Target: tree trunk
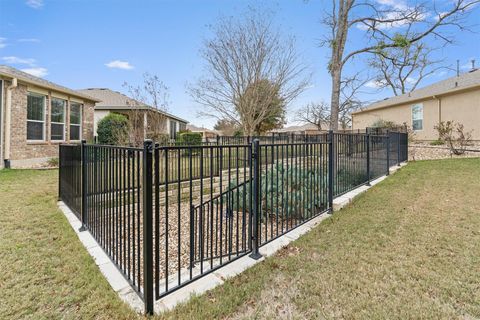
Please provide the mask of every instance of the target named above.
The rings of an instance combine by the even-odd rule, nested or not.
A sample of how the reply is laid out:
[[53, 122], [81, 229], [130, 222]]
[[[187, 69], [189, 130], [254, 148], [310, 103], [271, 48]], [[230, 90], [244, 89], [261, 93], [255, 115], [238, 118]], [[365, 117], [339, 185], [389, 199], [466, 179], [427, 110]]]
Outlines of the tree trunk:
[[330, 129], [335, 131], [338, 130], [340, 98], [341, 78], [341, 69], [335, 66], [331, 70], [332, 85], [331, 102], [330, 101], [331, 108]]

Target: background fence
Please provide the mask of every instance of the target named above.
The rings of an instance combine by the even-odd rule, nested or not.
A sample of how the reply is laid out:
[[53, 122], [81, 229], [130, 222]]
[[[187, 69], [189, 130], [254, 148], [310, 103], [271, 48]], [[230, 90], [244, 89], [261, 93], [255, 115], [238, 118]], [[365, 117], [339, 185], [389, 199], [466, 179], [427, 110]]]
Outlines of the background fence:
[[126, 278], [145, 301], [146, 312], [152, 313], [154, 301], [199, 278], [247, 254], [259, 258], [259, 247], [271, 241], [311, 219], [332, 209], [333, 198], [369, 182], [375, 178], [388, 173], [389, 167], [407, 159], [407, 134], [398, 132], [390, 132], [380, 135], [329, 132], [300, 142], [268, 139], [255, 139], [249, 143], [245, 141], [233, 141], [227, 138], [222, 142], [190, 146], [159, 146], [147, 140], [142, 148], [135, 148], [99, 145], [60, 145], [59, 196], [82, 221], [82, 228], [88, 229]]

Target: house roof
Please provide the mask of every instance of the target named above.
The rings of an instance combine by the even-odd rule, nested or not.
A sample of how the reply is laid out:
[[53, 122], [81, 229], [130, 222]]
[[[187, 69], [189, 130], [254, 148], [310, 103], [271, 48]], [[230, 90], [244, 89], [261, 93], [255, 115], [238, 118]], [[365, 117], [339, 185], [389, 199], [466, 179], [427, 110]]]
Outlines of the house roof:
[[[274, 129], [269, 132], [279, 133], [292, 132], [311, 130], [318, 131], [318, 127], [316, 125], [309, 123], [306, 124], [294, 126], [291, 126], [278, 129]], [[328, 128], [328, 124], [326, 124], [326, 128]]]
[[351, 113], [353, 114], [357, 114], [368, 111], [407, 103], [414, 102], [435, 96], [440, 96], [454, 93], [460, 91], [468, 90], [480, 86], [480, 70], [476, 69], [471, 71], [454, 77], [452, 77], [430, 85], [402, 95], [396, 96], [380, 101], [374, 103], [362, 110]]
[[20, 81], [40, 87], [59, 92], [67, 94], [71, 96], [78, 97], [94, 102], [99, 101], [93, 97], [78, 91], [62, 86], [41, 78], [32, 75], [12, 67], [4, 65], [0, 65], [0, 76], [11, 78], [16, 78]]
[[194, 132], [209, 132], [215, 134], [219, 134], [219, 131], [213, 130], [203, 127], [199, 127], [192, 124], [188, 124], [186, 127], [186, 129], [191, 131]]
[[[96, 103], [95, 108], [97, 110], [119, 110], [142, 109], [154, 109], [154, 108], [134, 99], [129, 97], [126, 95], [116, 91], [111, 90], [107, 88], [89, 88], [85, 89], [78, 90], [78, 91], [96, 98], [100, 101]], [[188, 123], [188, 121], [167, 112], [156, 109], [155, 110], [163, 114], [168, 117], [179, 121], [184, 123]]]

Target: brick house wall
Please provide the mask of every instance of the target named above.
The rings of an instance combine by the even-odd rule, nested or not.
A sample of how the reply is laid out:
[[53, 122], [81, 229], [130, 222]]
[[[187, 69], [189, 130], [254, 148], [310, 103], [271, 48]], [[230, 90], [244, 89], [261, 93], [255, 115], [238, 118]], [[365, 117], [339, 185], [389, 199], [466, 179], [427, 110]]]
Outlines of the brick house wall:
[[[50, 141], [50, 103], [52, 95], [56, 95], [54, 91], [48, 91], [45, 103], [45, 141], [37, 142], [33, 142], [27, 141], [27, 101], [28, 89], [27, 85], [19, 83], [17, 88], [12, 90], [11, 121], [11, 138], [10, 159], [12, 167], [29, 167], [52, 158], [58, 158], [59, 143], [69, 143], [69, 130], [70, 108], [71, 98], [68, 96], [65, 118], [65, 141]], [[94, 102], [83, 100], [82, 117], [82, 139], [89, 141], [93, 140], [94, 106]], [[12, 83], [8, 81], [5, 81], [5, 87]]]

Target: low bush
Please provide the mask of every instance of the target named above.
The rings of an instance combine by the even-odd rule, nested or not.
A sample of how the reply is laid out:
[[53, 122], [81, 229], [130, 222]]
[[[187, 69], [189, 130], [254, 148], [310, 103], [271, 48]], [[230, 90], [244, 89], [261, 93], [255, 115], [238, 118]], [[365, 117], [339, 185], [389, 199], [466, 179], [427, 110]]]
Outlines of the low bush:
[[440, 140], [445, 141], [450, 149], [451, 153], [456, 155], [460, 155], [464, 154], [468, 146], [471, 142], [471, 132], [466, 132], [463, 124], [452, 121], [443, 121], [438, 123], [434, 128], [438, 131]]
[[177, 134], [176, 141], [176, 145], [186, 146], [190, 146], [201, 145], [202, 143], [202, 134], [188, 131], [183, 131], [185, 132], [180, 132]]
[[124, 145], [128, 143], [129, 129], [129, 123], [127, 118], [123, 115], [115, 113], [109, 113], [108, 115], [99, 121], [97, 128], [98, 141], [100, 144], [117, 145]]
[[443, 141], [439, 139], [433, 141], [432, 142], [431, 140], [430, 145], [434, 146], [443, 145], [445, 144], [444, 141]]

